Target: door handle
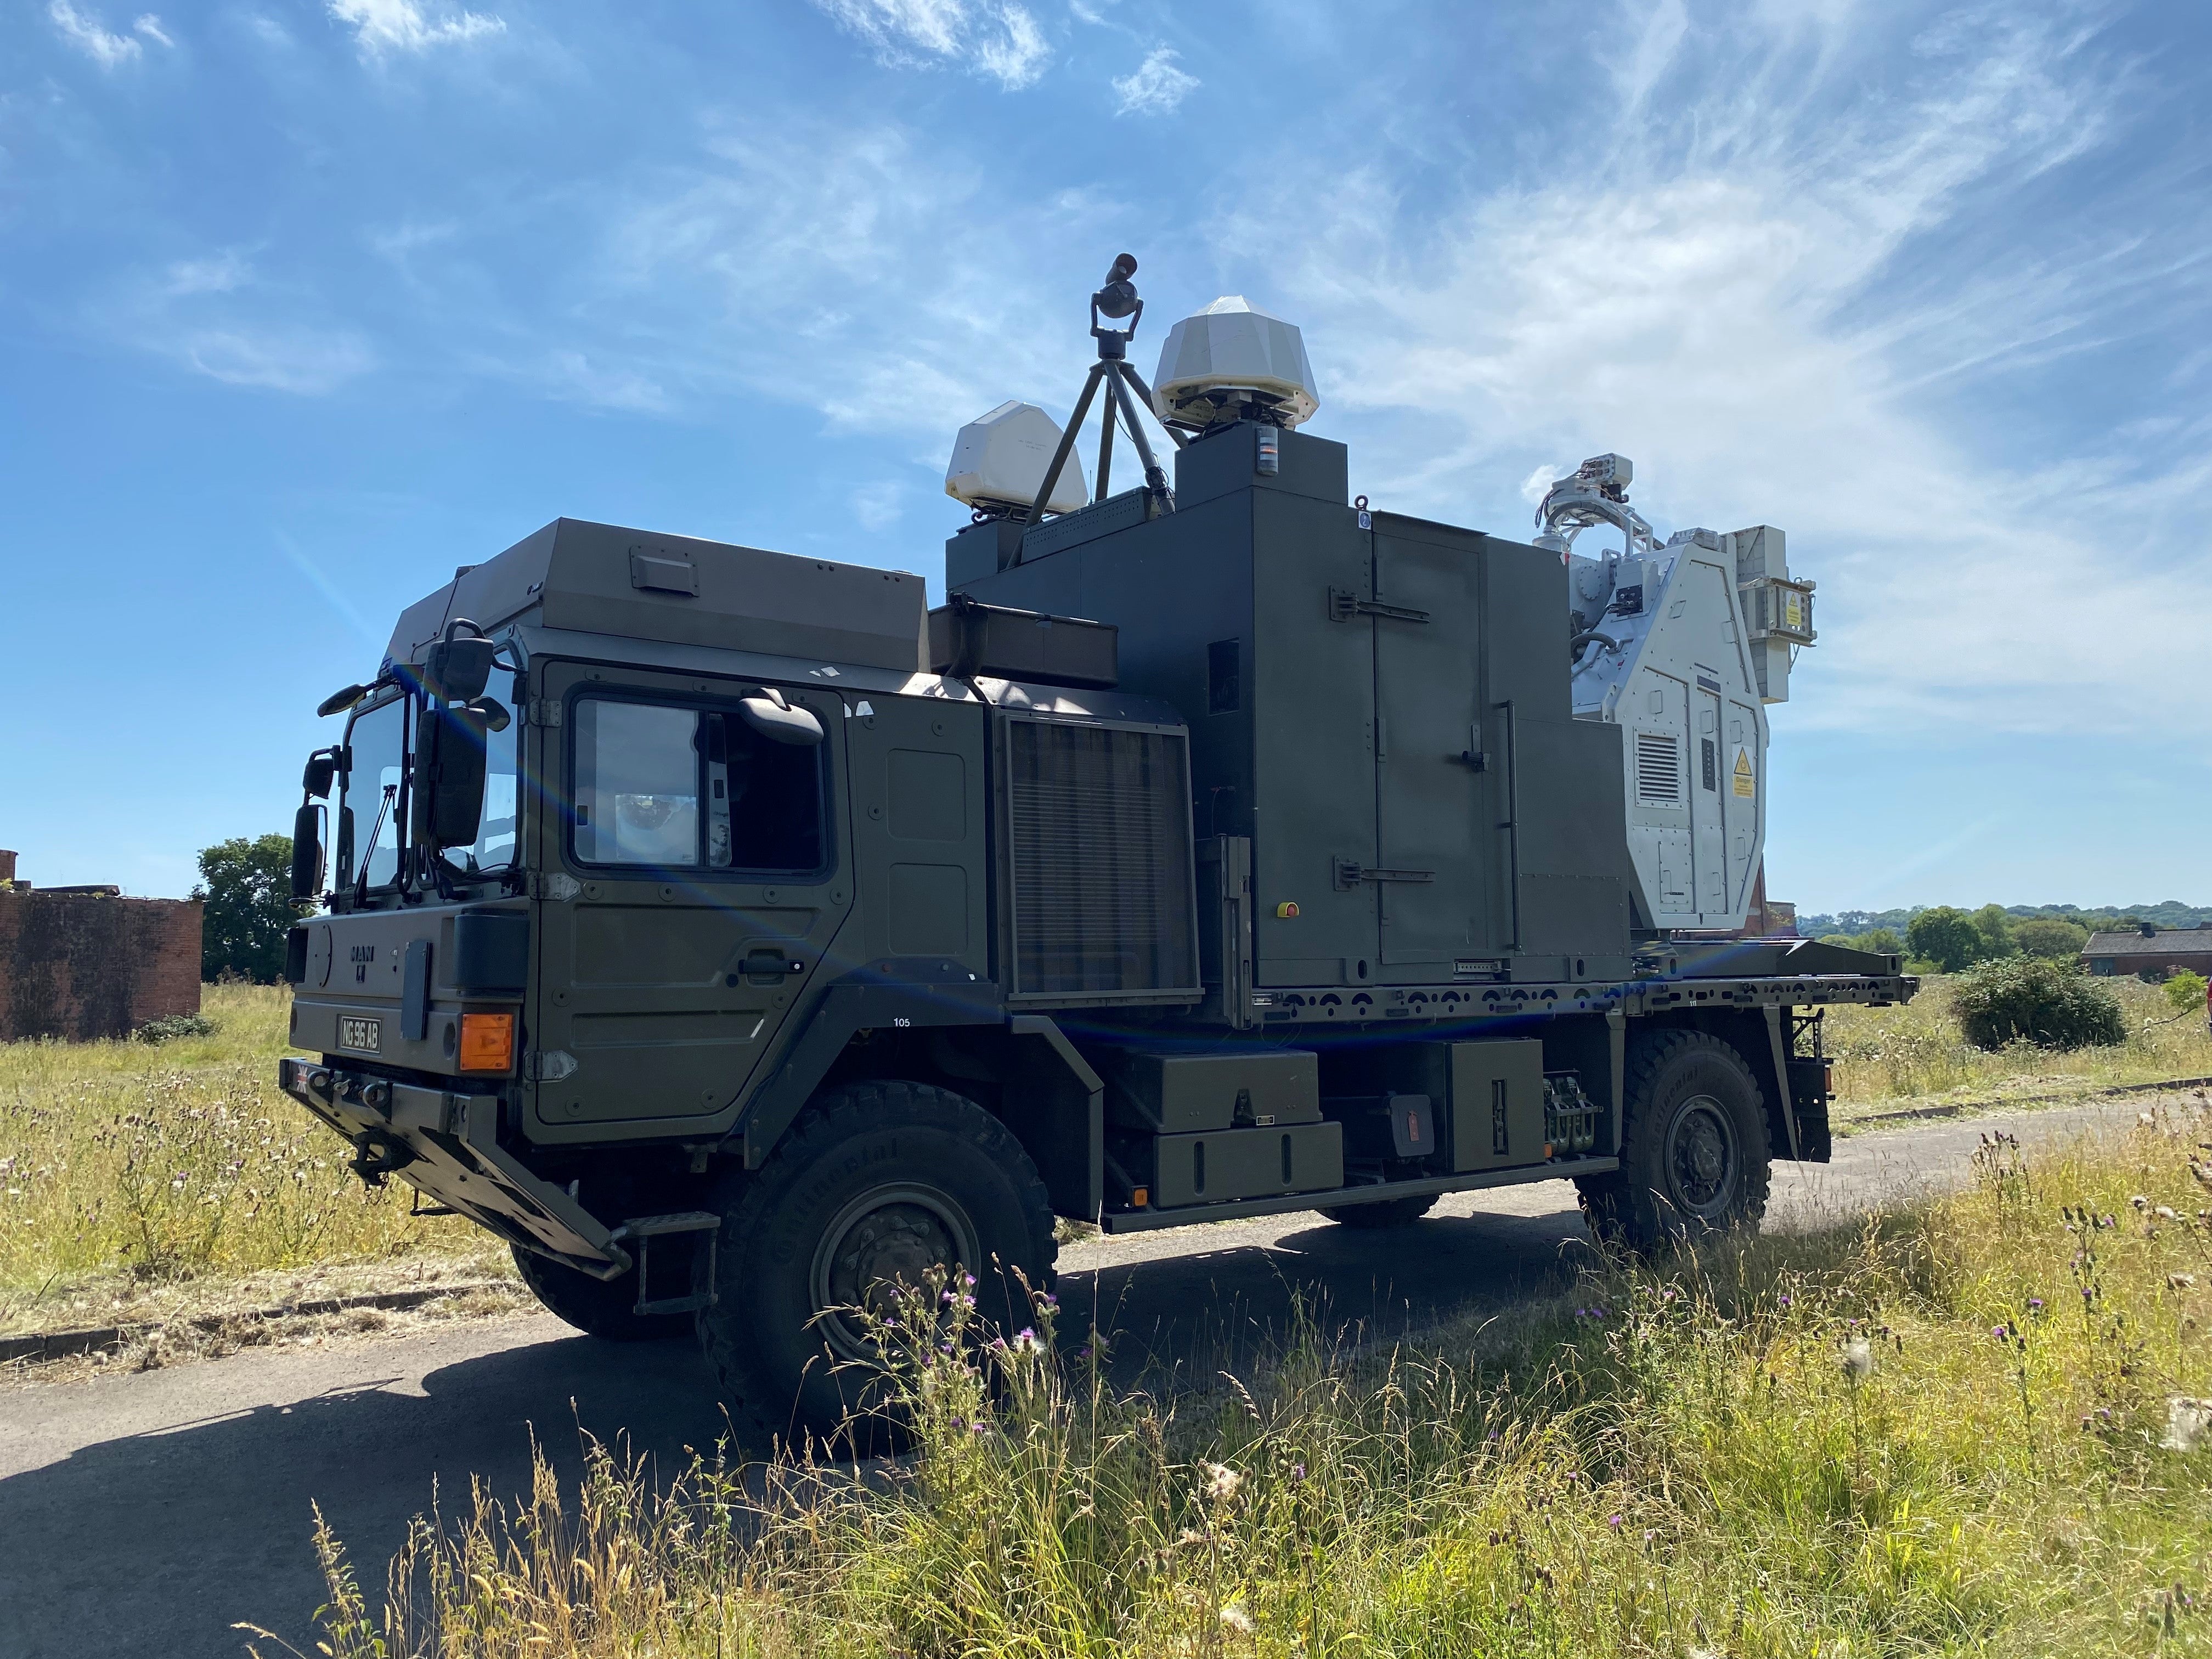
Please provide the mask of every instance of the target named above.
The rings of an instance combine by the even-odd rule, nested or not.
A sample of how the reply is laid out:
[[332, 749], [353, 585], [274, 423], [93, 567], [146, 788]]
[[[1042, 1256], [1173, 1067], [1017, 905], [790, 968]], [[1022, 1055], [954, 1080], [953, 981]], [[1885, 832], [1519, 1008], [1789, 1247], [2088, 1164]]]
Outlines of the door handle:
[[1328, 616], [1334, 621], [1348, 622], [1364, 616], [1425, 624], [1431, 621], [1431, 613], [1426, 610], [1395, 605], [1359, 598], [1354, 592], [1331, 587], [1328, 592]]
[[1422, 870], [1364, 866], [1358, 860], [1340, 859], [1334, 861], [1334, 884], [1340, 890], [1348, 890], [1364, 882], [1384, 883], [1427, 883], [1436, 880], [1436, 872]]
[[787, 951], [757, 948], [748, 952], [740, 967], [744, 977], [756, 980], [781, 979], [787, 975], [805, 972], [805, 963]]

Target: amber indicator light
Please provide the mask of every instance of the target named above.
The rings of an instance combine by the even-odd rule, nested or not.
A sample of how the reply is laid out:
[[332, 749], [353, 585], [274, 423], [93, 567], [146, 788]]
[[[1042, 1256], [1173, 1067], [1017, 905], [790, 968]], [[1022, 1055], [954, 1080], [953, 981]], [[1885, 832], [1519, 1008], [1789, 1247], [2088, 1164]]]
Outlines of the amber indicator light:
[[508, 1072], [513, 1066], [515, 1015], [509, 1013], [467, 1012], [461, 1015], [459, 1045], [459, 1068], [464, 1072]]

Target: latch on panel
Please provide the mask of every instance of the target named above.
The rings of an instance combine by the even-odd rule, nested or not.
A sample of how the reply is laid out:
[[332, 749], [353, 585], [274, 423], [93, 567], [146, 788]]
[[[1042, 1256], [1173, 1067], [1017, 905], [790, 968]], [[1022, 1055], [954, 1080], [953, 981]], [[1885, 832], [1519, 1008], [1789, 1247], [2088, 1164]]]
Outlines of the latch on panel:
[[1394, 605], [1377, 601], [1363, 599], [1352, 591], [1331, 587], [1328, 592], [1329, 617], [1335, 621], [1352, 621], [1364, 615], [1426, 624], [1431, 618], [1429, 611], [1414, 608]]
[[1431, 871], [1364, 866], [1356, 860], [1340, 859], [1334, 861], [1334, 884], [1340, 890], [1348, 890], [1363, 883], [1428, 883], [1436, 880], [1436, 872]]

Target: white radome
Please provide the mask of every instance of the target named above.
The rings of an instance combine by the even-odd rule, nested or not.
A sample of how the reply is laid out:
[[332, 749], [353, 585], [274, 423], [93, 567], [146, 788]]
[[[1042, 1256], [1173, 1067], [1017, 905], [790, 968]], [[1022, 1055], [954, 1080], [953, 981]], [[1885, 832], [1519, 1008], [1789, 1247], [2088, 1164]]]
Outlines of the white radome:
[[1229, 295], [1174, 325], [1164, 345], [1153, 383], [1156, 410], [1164, 419], [1177, 416], [1188, 405], [1194, 418], [1204, 419], [1206, 393], [1249, 391], [1284, 405], [1287, 425], [1296, 427], [1310, 418], [1318, 407], [1317, 389], [1298, 327], [1251, 307], [1242, 295]]
[[[1031, 506], [1063, 433], [1060, 425], [1039, 406], [1011, 399], [960, 428], [945, 478], [945, 494], [971, 506]], [[1087, 501], [1087, 487], [1079, 459], [1072, 451], [1047, 504], [1047, 511], [1061, 514], [1079, 509]]]

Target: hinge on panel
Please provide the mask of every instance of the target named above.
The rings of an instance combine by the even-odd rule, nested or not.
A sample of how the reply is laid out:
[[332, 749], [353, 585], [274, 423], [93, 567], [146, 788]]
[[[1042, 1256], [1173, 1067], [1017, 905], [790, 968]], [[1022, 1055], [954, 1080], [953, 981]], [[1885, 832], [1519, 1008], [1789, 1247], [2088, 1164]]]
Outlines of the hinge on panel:
[[527, 724], [536, 726], [550, 728], [561, 726], [562, 720], [562, 703], [558, 698], [532, 698], [528, 704]]
[[558, 1049], [551, 1051], [532, 1051], [526, 1056], [525, 1071], [528, 1079], [542, 1082], [557, 1082], [574, 1074], [580, 1067], [573, 1054]]
[[1335, 886], [1340, 890], [1348, 890], [1364, 882], [1389, 883], [1427, 883], [1436, 880], [1436, 872], [1431, 871], [1364, 866], [1353, 859], [1337, 859], [1334, 864]]
[[1360, 599], [1357, 594], [1348, 590], [1331, 588], [1328, 591], [1328, 615], [1333, 621], [1350, 621], [1366, 616], [1422, 623], [1431, 622], [1431, 613], [1426, 611]]
[[574, 877], [556, 872], [532, 872], [530, 877], [529, 895], [536, 899], [567, 902], [574, 899], [581, 892], [581, 884]]

